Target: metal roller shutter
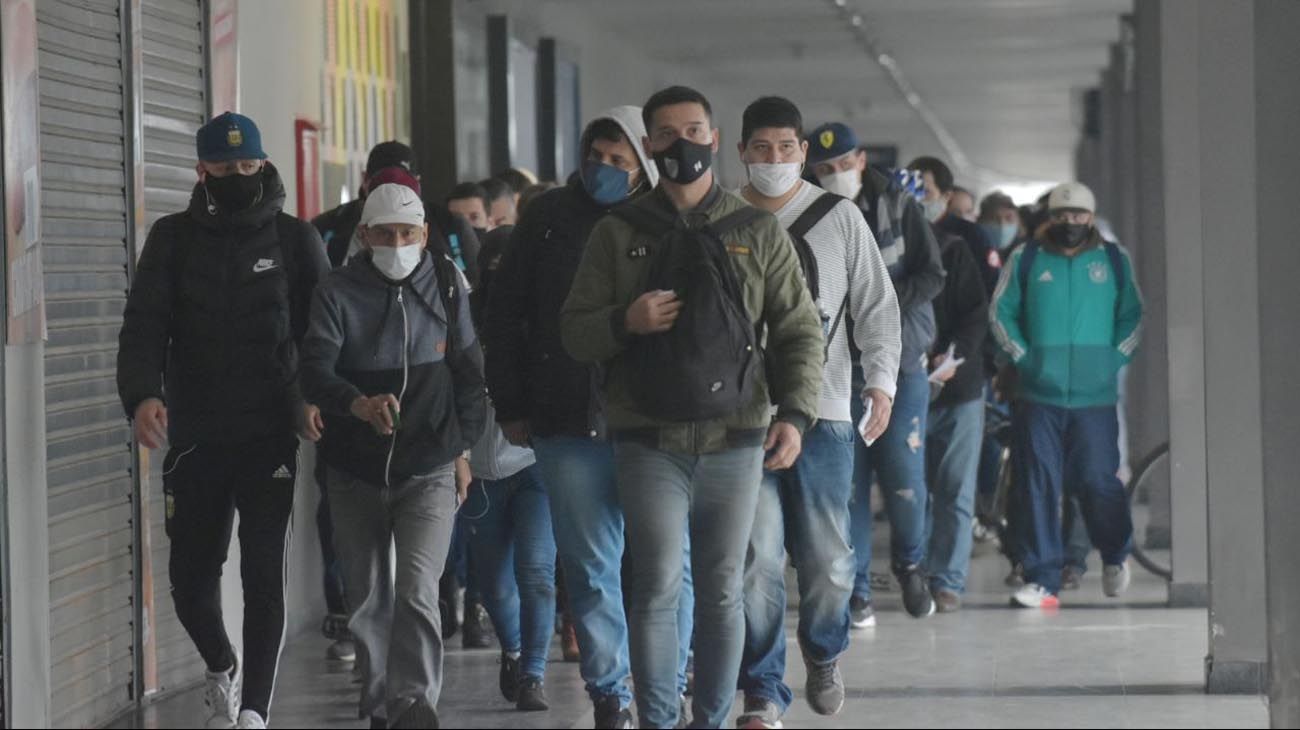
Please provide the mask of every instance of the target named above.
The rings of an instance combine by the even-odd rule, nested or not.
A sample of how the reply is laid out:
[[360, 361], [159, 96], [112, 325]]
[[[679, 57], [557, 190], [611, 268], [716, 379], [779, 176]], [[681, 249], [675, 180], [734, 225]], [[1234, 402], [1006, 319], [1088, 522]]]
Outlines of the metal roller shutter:
[[57, 727], [84, 727], [100, 724], [130, 706], [134, 663], [133, 593], [133, 517], [130, 436], [116, 397], [115, 360], [126, 289], [127, 229], [122, 26], [118, 0], [41, 0], [37, 6], [43, 194], [42, 198], [45, 281], [49, 335], [45, 358], [49, 527], [52, 723]]
[[[195, 133], [206, 117], [206, 108], [202, 8], [199, 0], [144, 0], [142, 6], [143, 140], [146, 225], [151, 226], [159, 217], [186, 209], [195, 180]], [[148, 490], [154, 617], [153, 633], [160, 693], [201, 680], [205, 667], [175, 613], [169, 590], [168, 566], [169, 544], [164, 527], [165, 513], [161, 473], [162, 453], [155, 453], [150, 460]]]

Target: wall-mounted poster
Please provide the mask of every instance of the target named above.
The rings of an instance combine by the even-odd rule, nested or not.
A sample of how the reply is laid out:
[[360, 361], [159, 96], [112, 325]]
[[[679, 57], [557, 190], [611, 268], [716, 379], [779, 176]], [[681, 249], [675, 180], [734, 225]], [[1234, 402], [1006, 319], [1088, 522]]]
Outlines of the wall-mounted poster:
[[34, 0], [0, 0], [0, 40], [3, 99], [4, 213], [6, 261], [7, 317], [6, 337], [9, 344], [30, 344], [46, 338], [43, 278], [40, 245], [40, 203], [39, 96], [37, 82], [37, 30]]

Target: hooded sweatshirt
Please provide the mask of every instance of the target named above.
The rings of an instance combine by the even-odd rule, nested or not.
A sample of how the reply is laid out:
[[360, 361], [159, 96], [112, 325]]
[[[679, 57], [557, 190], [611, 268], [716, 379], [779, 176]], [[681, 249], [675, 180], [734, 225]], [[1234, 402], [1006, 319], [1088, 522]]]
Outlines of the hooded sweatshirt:
[[[467, 282], [445, 257], [445, 266], [435, 266], [433, 252], [426, 252], [416, 270], [402, 282], [391, 282], [375, 268], [368, 253], [354, 257], [344, 268], [332, 272], [319, 286], [313, 300], [310, 328], [303, 344], [303, 387], [309, 398], [321, 407], [326, 426], [318, 454], [332, 467], [377, 487], [393, 486], [411, 477], [430, 473], [472, 447], [483, 431], [486, 417], [480, 349], [472, 326]], [[392, 436], [380, 436], [370, 425], [351, 414], [351, 405], [357, 397], [391, 394], [400, 399], [399, 426]], [[438, 287], [455, 297], [455, 317], [450, 317]]]
[[[487, 384], [500, 423], [528, 420], [535, 435], [604, 438], [605, 429], [599, 367], [574, 361], [561, 344], [559, 315], [585, 250], [589, 232], [610, 208], [596, 203], [586, 191], [578, 174], [564, 187], [549, 191], [531, 202], [517, 224], [494, 277], [481, 334], [484, 342]], [[582, 138], [581, 160], [590, 153], [592, 125], [606, 118], [619, 124], [641, 163], [641, 181], [634, 196], [658, 184], [658, 171], [645, 155], [641, 142], [645, 131], [639, 106], [620, 106], [598, 115], [588, 126]]]

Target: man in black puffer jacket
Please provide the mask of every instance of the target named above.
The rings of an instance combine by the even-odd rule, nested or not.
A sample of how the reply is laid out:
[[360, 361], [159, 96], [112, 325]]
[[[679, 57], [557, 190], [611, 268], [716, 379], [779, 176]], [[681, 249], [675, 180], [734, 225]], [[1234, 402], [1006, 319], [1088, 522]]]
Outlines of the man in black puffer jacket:
[[[276, 169], [266, 161], [256, 126], [247, 117], [227, 112], [198, 130], [199, 176], [188, 211], [164, 217], [151, 230], [136, 269], [121, 330], [117, 372], [119, 395], [141, 445], [151, 449], [171, 446], [163, 462], [167, 533], [171, 541], [170, 577], [177, 613], [208, 667], [206, 700], [214, 722], [265, 728], [284, 631], [285, 548], [293, 502], [299, 432], [315, 441], [320, 436], [320, 411], [304, 403], [298, 381], [298, 346], [306, 332], [311, 293], [328, 268], [320, 238], [310, 225], [282, 212], [286, 192]], [[241, 572], [244, 590], [244, 658], [241, 663], [226, 634], [221, 613], [220, 582], [236, 508], [240, 515]]]

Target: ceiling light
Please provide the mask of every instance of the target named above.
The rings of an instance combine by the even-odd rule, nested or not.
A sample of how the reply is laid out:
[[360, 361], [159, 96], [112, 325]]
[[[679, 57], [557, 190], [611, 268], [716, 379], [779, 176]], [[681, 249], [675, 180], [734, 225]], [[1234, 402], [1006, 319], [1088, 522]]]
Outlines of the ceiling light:
[[856, 28], [861, 26], [863, 22], [862, 18], [859, 14], [854, 14], [850, 20], [851, 25]]

